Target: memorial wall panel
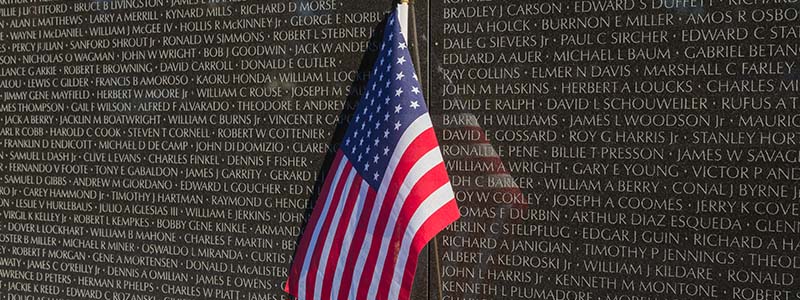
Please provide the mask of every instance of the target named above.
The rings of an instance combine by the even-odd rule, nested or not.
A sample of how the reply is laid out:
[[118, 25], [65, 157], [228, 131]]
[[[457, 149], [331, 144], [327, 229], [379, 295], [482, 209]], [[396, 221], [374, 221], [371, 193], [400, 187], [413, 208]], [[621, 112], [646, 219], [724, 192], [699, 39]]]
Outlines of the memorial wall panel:
[[[0, 299], [289, 299], [282, 290], [302, 227], [311, 210], [322, 178], [367, 78], [377, 48], [384, 18], [393, 5], [390, 1], [353, 2], [332, 0], [292, 1], [139, 0], [99, 1], [0, 1], [0, 217]], [[426, 297], [426, 276], [421, 276], [416, 297]]]
[[686, 0], [561, 1], [498, 1], [446, 0], [432, 3], [431, 106], [440, 126], [439, 132], [463, 217], [439, 237], [442, 281], [431, 283], [451, 299], [798, 299], [800, 228], [798, 193], [798, 110], [800, 30], [797, 1]]

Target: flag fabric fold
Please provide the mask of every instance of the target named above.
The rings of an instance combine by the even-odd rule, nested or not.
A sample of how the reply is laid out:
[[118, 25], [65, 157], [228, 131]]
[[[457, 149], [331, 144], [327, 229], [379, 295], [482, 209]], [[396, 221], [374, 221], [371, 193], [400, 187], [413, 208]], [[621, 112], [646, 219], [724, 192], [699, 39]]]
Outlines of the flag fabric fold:
[[300, 299], [315, 300], [408, 300], [419, 256], [425, 245], [438, 233], [460, 217], [455, 198], [419, 82], [395, 10], [388, 18], [380, 51], [369, 80], [331, 167], [297, 249], [284, 290]]

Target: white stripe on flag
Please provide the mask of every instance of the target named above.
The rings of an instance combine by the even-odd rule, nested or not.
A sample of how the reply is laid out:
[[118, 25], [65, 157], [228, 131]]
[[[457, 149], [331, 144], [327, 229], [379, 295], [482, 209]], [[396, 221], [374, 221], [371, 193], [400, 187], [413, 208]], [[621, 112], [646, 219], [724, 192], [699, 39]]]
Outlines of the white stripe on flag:
[[330, 253], [334, 236], [339, 224], [339, 220], [342, 214], [353, 182], [356, 174], [355, 169], [351, 169], [346, 180], [344, 188], [341, 192], [341, 196], [333, 216], [333, 220], [330, 227], [327, 228], [328, 232], [322, 251], [320, 259], [320, 263], [316, 271], [317, 278], [315, 282], [314, 299], [321, 299], [322, 286], [327, 277], [332, 274], [325, 274], [328, 261], [328, 257]]
[[305, 299], [306, 283], [311, 260], [312, 260], [314, 250], [321, 230], [324, 222], [324, 218], [327, 214], [333, 195], [342, 173], [348, 161], [346, 156], [342, 156], [339, 166], [337, 168], [334, 178], [329, 187], [329, 191], [325, 201], [324, 201], [321, 213], [309, 243], [308, 248], [304, 256], [305, 257], [298, 284], [298, 299]]
[[[388, 247], [387, 243], [391, 243], [392, 236], [396, 228], [399, 215], [408, 195], [417, 182], [434, 167], [443, 161], [439, 147], [435, 147], [419, 159], [410, 170], [400, 187], [390, 215], [383, 233], [375, 268], [377, 270], [383, 270], [386, 256], [388, 251]], [[380, 279], [382, 272], [374, 272], [368, 295], [368, 299], [375, 299]]]
[[[366, 232], [367, 237], [375, 230], [378, 215], [388, 189], [389, 184], [402, 156], [405, 152], [404, 150], [422, 133], [433, 126], [432, 125], [428, 112], [419, 116], [403, 133], [393, 151], [380, 186], [375, 200], [375, 204], [372, 208]], [[355, 276], [364, 276], [363, 272], [368, 254], [371, 246], [371, 242], [375, 237], [369, 238], [365, 238], [361, 245], [358, 258], [354, 270], [354, 279], [351, 284], [349, 299], [356, 299], [360, 281]]]
[[408, 259], [411, 243], [422, 225], [437, 211], [451, 200], [455, 198], [450, 182], [447, 182], [429, 196], [415, 212], [409, 222], [409, 226], [405, 232], [400, 248], [400, 253], [398, 254], [397, 265], [403, 267], [395, 267], [388, 299], [397, 299], [399, 296], [399, 292], [402, 282], [405, 269], [405, 265]]
[[[354, 209], [350, 216], [350, 220], [347, 226], [339, 256], [337, 260], [337, 266], [344, 266], [351, 246], [352, 240], [355, 234], [357, 224], [364, 207], [367, 196], [369, 185], [366, 181], [362, 179], [361, 185]], [[334, 279], [332, 286], [331, 299], [336, 300], [338, 297], [342, 282], [342, 276], [341, 268], [335, 272]], [[357, 279], [353, 275], [354, 280]]]

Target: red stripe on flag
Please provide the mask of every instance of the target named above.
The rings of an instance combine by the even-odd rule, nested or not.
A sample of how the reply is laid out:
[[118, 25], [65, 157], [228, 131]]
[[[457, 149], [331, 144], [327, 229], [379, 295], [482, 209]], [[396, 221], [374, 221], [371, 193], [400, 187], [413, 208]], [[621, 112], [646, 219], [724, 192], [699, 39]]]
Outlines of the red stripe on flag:
[[344, 234], [350, 221], [350, 216], [357, 201], [360, 189], [362, 184], [366, 184], [358, 173], [356, 173], [350, 190], [347, 195], [345, 206], [338, 224], [334, 224], [336, 229], [334, 238], [331, 244], [331, 250], [328, 256], [328, 260], [324, 274], [324, 276], [321, 294], [321, 299], [331, 299], [331, 289], [333, 284], [338, 284], [333, 282], [336, 271], [335, 270], [339, 269], [338, 262], [344, 237]]
[[[289, 293], [297, 296], [299, 289], [299, 280], [308, 248], [312, 238], [310, 234], [304, 234], [302, 237], [297, 249], [296, 253], [284, 290]], [[317, 199], [326, 199], [330, 191], [332, 181], [334, 177], [332, 172], [335, 172], [343, 157], [344, 153], [340, 150], [338, 150], [328, 173], [331, 173], [327, 177]], [[322, 210], [320, 209], [314, 209], [306, 225], [306, 228], [315, 228], [319, 220]], [[317, 200], [315, 206], [323, 204], [321, 200]]]
[[393, 272], [385, 268], [381, 270], [375, 270], [377, 257], [379, 252], [379, 248], [383, 241], [383, 236], [392, 207], [395, 201], [400, 187], [411, 169], [418, 160], [432, 149], [439, 145], [435, 136], [433, 128], [429, 128], [424, 131], [412, 141], [406, 149], [397, 149], [397, 151], [405, 151], [402, 156], [392, 176], [378, 215], [376, 224], [370, 246], [358, 290], [358, 299], [366, 299], [369, 288], [372, 284], [372, 276], [374, 272]]
[[366, 228], [368, 224], [370, 213], [375, 203], [376, 196], [376, 192], [372, 187], [368, 187], [368, 191], [365, 200], [364, 198], [365, 204], [361, 214], [358, 217], [358, 222], [356, 225], [356, 230], [352, 241], [350, 250], [347, 254], [338, 295], [338, 299], [349, 299], [349, 294], [353, 279], [358, 280], [361, 278], [353, 274], [357, 259], [359, 258], [360, 245], [362, 245], [367, 235]]
[[448, 225], [459, 218], [458, 208], [455, 199], [452, 199], [433, 214], [425, 222], [414, 237], [404, 271], [400, 287], [398, 300], [408, 300], [410, 297], [410, 290], [417, 265], [419, 254], [426, 244]]
[[337, 184], [326, 216], [324, 216], [322, 227], [317, 238], [314, 242], [316, 245], [313, 252], [308, 270], [306, 285], [306, 299], [314, 299], [316, 280], [323, 280], [317, 277], [321, 255], [326, 239], [328, 232], [331, 228], [331, 224], [338, 205], [341, 199], [341, 195], [344, 189], [344, 187], [351, 172], [356, 172], [352, 165], [348, 160], [346, 164]]
[[449, 179], [443, 162], [435, 166], [423, 176], [419, 180], [410, 191], [402, 207], [390, 241], [389, 247], [384, 265], [384, 272], [380, 278], [377, 299], [385, 299], [388, 297], [394, 270], [397, 264], [398, 254], [401, 250], [402, 240], [408, 228], [410, 220], [421, 204], [434, 192], [447, 183]]

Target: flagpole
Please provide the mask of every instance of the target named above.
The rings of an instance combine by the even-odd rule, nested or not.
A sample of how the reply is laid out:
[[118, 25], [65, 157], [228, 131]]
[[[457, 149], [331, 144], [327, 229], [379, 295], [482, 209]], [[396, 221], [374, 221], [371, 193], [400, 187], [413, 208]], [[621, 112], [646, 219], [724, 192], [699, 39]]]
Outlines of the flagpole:
[[[409, 46], [413, 45], [412, 50], [412, 56], [419, 82], [422, 82], [422, 76], [419, 68], [421, 67], [418, 43], [416, 22], [413, 1], [407, 0], [400, 0], [400, 4], [398, 4], [398, 15], [401, 25], [401, 30]], [[443, 300], [443, 295], [440, 258], [439, 251], [438, 238], [434, 236], [433, 241], [434, 254], [435, 258], [435, 263], [439, 300]], [[409, 32], [414, 33], [409, 37]], [[424, 92], [427, 94], [427, 88]]]

